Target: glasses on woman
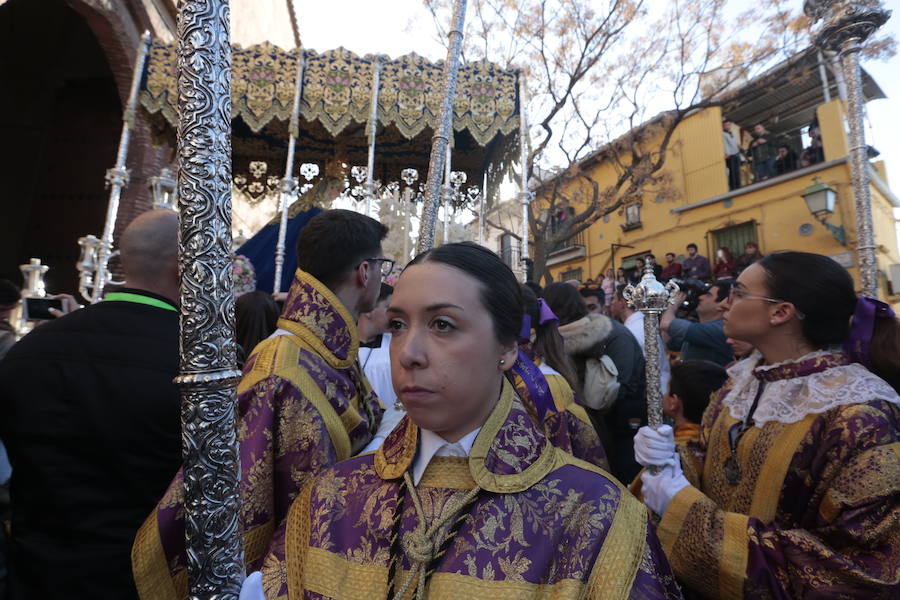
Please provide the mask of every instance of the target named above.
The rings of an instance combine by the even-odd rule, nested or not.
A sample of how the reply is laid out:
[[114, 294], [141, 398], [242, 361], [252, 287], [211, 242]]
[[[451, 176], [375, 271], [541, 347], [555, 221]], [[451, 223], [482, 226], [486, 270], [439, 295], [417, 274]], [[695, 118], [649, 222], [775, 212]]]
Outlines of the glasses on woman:
[[394, 260], [384, 257], [378, 257], [374, 258], [366, 258], [361, 262], [368, 262], [373, 263], [380, 260], [380, 272], [383, 278], [390, 275], [393, 269], [395, 262]]
[[[771, 303], [788, 303], [790, 302], [780, 299], [761, 295], [752, 293], [745, 289], [733, 286], [729, 292], [728, 298], [729, 303], [733, 303], [736, 299], [756, 299]], [[795, 308], [797, 316], [801, 320], [806, 316]]]

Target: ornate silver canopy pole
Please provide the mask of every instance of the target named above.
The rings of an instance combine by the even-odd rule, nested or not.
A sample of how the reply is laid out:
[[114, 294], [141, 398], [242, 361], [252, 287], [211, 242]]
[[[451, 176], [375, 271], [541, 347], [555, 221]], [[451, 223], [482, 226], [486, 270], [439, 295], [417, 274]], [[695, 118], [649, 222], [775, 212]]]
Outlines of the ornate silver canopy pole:
[[370, 118], [367, 126], [368, 132], [368, 151], [367, 166], [366, 189], [366, 215], [371, 216], [372, 205], [375, 193], [374, 184], [374, 165], [377, 123], [378, 119], [377, 115], [380, 90], [380, 77], [382, 65], [382, 58], [379, 54], [375, 59], [375, 63], [373, 67], [373, 74]]
[[866, 143], [863, 124], [864, 102], [859, 59], [860, 46], [880, 27], [890, 18], [891, 11], [883, 9], [879, 0], [806, 0], [803, 10], [813, 23], [823, 21], [815, 35], [815, 43], [824, 49], [838, 51], [841, 59], [848, 92], [848, 116], [850, 135], [851, 174], [855, 205], [858, 260], [862, 295], [874, 298], [878, 296], [877, 268]]
[[446, 244], [449, 240], [449, 223], [450, 225], [449, 213], [452, 196], [451, 180], [452, 172], [452, 150], [448, 148], [445, 159], [444, 180], [444, 185], [442, 189], [443, 223], [443, 243]]
[[449, 40], [447, 57], [444, 63], [444, 72], [443, 95], [438, 125], [433, 137], [422, 217], [420, 221], [420, 229], [417, 244], [417, 254], [429, 250], [433, 245], [434, 231], [438, 208], [441, 202], [441, 187], [446, 154], [448, 149], [449, 137], [452, 133], [453, 105], [456, 89], [467, 0], [455, 0], [451, 27], [448, 36]]
[[527, 282], [528, 274], [527, 262], [529, 258], [529, 208], [531, 197], [528, 187], [528, 127], [526, 113], [526, 87], [524, 71], [520, 71], [519, 78], [520, 141], [520, 166], [521, 170], [519, 198], [522, 205], [521, 252], [521, 259], [523, 266], [523, 280]]
[[112, 255], [113, 237], [122, 190], [128, 185], [129, 175], [126, 165], [131, 132], [134, 123], [138, 94], [146, 65], [146, 61], [151, 39], [149, 31], [143, 33], [135, 60], [129, 94], [123, 114], [123, 120], [115, 166], [106, 172], [105, 180], [110, 190], [109, 198], [102, 237], [95, 245], [96, 258], [92, 262], [92, 270], [80, 270], [79, 290], [86, 299], [94, 304], [102, 299], [104, 288], [109, 281], [108, 263]]
[[229, 42], [229, 0], [182, 0], [178, 8], [178, 202], [180, 210], [179, 259], [181, 282], [180, 307], [181, 346], [180, 373], [175, 381], [182, 393], [182, 426], [185, 526], [189, 598], [199, 600], [237, 600], [244, 575], [242, 533], [240, 529], [239, 464], [236, 419], [236, 383], [241, 374], [236, 368], [236, 344], [234, 340], [234, 302], [232, 272], [231, 197], [231, 48]]
[[663, 424], [663, 414], [661, 401], [662, 395], [660, 374], [661, 370], [659, 347], [660, 331], [659, 324], [660, 316], [671, 302], [679, 288], [675, 283], [671, 281], [664, 285], [656, 279], [653, 269], [654, 265], [653, 260], [647, 260], [641, 281], [636, 286], [628, 285], [622, 292], [630, 307], [643, 313], [645, 343], [646, 377], [646, 396], [648, 423], [652, 428], [656, 429]]
[[285, 245], [289, 203], [297, 188], [297, 181], [293, 176], [293, 166], [296, 148], [296, 142], [299, 135], [299, 114], [303, 88], [304, 66], [304, 52], [303, 48], [298, 48], [297, 69], [290, 127], [290, 133], [284, 178], [281, 180], [280, 197], [280, 213], [279, 232], [276, 246], [273, 291], [275, 293], [280, 292], [285, 252]]
[[487, 173], [485, 172], [483, 176], [482, 190], [479, 199], [478, 229], [478, 233], [479, 245], [484, 245], [484, 216], [485, 200], [487, 193]]

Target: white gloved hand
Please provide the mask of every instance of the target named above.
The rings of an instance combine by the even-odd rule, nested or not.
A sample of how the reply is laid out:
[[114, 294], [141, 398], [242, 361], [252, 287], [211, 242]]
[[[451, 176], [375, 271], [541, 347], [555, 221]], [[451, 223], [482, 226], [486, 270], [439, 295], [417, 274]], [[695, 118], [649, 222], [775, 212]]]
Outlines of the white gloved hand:
[[262, 575], [260, 571], [256, 571], [247, 576], [242, 585], [239, 597], [239, 600], [266, 600], [262, 583]]
[[635, 461], [644, 466], [656, 466], [673, 465], [680, 462], [675, 448], [673, 428], [668, 425], [661, 425], [658, 430], [647, 426], [641, 427], [634, 438], [634, 447]]
[[671, 501], [683, 488], [691, 484], [684, 476], [679, 461], [673, 464], [669, 464], [662, 468], [657, 474], [653, 474], [649, 469], [643, 471], [641, 475], [643, 497], [646, 505], [659, 515], [663, 515]]

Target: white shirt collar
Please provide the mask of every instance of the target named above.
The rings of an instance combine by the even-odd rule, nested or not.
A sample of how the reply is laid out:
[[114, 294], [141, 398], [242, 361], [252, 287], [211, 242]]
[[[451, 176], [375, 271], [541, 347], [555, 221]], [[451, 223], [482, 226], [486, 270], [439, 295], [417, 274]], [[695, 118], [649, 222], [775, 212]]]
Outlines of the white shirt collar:
[[480, 431], [480, 427], [463, 436], [458, 442], [450, 443], [434, 432], [420, 428], [420, 437], [418, 450], [414, 460], [413, 469], [413, 476], [414, 484], [418, 485], [428, 465], [435, 456], [468, 457], [475, 439]]

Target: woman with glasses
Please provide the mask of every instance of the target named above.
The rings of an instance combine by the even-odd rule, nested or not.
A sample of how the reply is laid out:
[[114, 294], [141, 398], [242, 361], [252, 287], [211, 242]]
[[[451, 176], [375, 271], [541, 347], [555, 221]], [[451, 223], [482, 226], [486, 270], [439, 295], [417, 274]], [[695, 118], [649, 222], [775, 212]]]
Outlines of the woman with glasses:
[[474, 244], [446, 244], [417, 257], [398, 279], [390, 307], [392, 382], [408, 413], [379, 449], [328, 468], [299, 494], [288, 515], [285, 534], [286, 556], [265, 561], [261, 574], [250, 575], [240, 598], [275, 598], [286, 588], [290, 598], [372, 599], [441, 598], [676, 599], [682, 597], [649, 523], [646, 508], [605, 472], [554, 447], [529, 414], [505, 376], [516, 360], [523, 314], [520, 288], [511, 271], [494, 253]]
[[872, 299], [856, 297], [851, 276], [829, 257], [800, 252], [770, 254], [741, 273], [725, 305], [725, 334], [756, 347], [750, 356], [728, 368], [729, 379], [703, 415], [701, 440], [675, 449], [670, 428], [642, 428], [635, 440], [635, 454], [641, 464], [661, 467], [657, 473], [642, 474], [644, 501], [660, 516], [659, 535], [678, 578], [707, 598], [900, 598], [900, 399], [896, 391], [900, 369], [900, 326], [889, 306]]

